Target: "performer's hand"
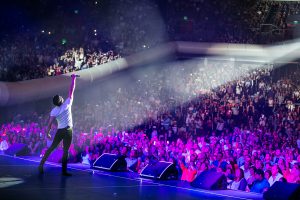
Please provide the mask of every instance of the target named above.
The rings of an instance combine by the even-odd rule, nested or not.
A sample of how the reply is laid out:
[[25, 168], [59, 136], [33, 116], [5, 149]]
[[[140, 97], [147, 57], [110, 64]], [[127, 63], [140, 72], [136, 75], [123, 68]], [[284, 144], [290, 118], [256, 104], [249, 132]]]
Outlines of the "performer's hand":
[[47, 135], [47, 138], [51, 139], [51, 134], [49, 132]]
[[77, 77], [81, 77], [79, 75], [73, 74], [70, 76], [74, 79]]

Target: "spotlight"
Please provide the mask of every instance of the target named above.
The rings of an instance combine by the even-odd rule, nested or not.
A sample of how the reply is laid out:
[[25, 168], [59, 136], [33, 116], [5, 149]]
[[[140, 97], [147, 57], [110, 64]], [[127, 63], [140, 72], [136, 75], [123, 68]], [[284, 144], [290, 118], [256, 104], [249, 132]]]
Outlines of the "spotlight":
[[64, 37], [61, 42], [62, 45], [64, 45], [68, 42], [67, 41]]

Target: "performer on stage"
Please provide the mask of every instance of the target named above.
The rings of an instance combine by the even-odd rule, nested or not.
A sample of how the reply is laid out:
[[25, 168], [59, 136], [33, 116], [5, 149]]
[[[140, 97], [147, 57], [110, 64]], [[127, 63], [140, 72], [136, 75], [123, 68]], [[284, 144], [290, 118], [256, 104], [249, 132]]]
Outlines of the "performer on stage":
[[63, 146], [62, 169], [62, 175], [67, 176], [71, 176], [71, 174], [67, 172], [67, 167], [68, 151], [72, 141], [72, 128], [73, 126], [71, 109], [73, 101], [73, 95], [75, 88], [76, 79], [76, 75], [72, 73], [72, 80], [69, 92], [69, 97], [65, 100], [60, 96], [56, 94], [53, 98], [53, 103], [55, 106], [50, 113], [50, 117], [49, 122], [47, 128], [47, 137], [51, 138], [50, 132], [52, 124], [56, 118], [58, 124], [58, 128], [53, 141], [51, 145], [43, 157], [38, 168], [40, 174], [43, 174], [44, 172], [43, 168], [44, 164], [51, 153], [63, 139]]

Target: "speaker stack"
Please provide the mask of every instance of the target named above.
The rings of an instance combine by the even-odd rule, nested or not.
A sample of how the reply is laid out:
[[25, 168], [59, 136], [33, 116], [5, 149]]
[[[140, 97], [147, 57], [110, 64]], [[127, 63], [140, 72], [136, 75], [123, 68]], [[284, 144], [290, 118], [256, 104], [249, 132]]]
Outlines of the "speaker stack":
[[124, 156], [119, 156], [114, 154], [104, 153], [93, 163], [93, 168], [109, 171], [127, 171], [127, 163]]
[[18, 143], [16, 143], [12, 145], [5, 151], [5, 154], [13, 156], [22, 156], [29, 155], [30, 151], [26, 144]]
[[269, 200], [275, 200], [273, 199], [280, 200], [299, 200], [300, 198], [300, 184], [289, 183], [279, 182], [281, 181], [276, 181], [263, 195], [264, 199]]
[[141, 171], [140, 176], [146, 178], [156, 179], [165, 180], [174, 180], [178, 179], [178, 171], [175, 165], [171, 162], [168, 162], [161, 161], [146, 165], [144, 169]]
[[227, 180], [225, 175], [221, 173], [209, 170], [205, 171], [203, 171], [199, 176], [198, 175], [192, 183], [191, 181], [191, 186], [196, 187], [201, 189], [212, 190], [223, 190], [227, 189]]

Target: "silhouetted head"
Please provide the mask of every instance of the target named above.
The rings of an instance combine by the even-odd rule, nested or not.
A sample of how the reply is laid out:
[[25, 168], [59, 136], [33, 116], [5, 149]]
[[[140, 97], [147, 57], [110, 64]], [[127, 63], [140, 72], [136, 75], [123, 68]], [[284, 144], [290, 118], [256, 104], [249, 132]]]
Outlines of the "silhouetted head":
[[53, 97], [53, 104], [56, 106], [61, 106], [63, 104], [64, 100], [62, 96], [56, 95]]

